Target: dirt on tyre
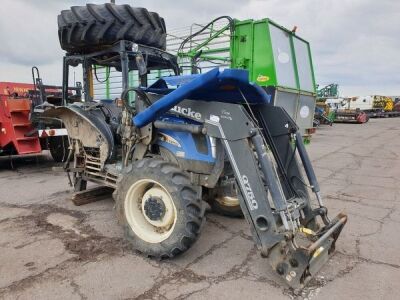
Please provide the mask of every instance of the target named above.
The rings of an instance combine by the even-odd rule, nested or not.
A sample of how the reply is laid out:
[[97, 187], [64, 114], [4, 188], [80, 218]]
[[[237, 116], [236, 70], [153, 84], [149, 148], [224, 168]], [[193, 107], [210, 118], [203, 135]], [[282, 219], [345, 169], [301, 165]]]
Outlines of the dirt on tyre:
[[135, 8], [128, 5], [119, 5], [108, 3], [103, 5], [89, 4], [85, 6], [74, 6], [69, 10], [63, 10], [58, 17], [58, 32], [60, 44], [62, 49], [70, 53], [87, 53], [104, 49], [121, 40], [126, 40], [141, 44], [158, 48], [164, 50], [166, 49], [166, 29], [164, 19], [154, 12], [150, 12], [144, 8]]
[[124, 230], [125, 238], [130, 241], [135, 249], [150, 257], [163, 258], [173, 257], [189, 249], [198, 238], [204, 218], [204, 208], [196, 190], [192, 187], [189, 177], [178, 166], [160, 159], [148, 158], [136, 162], [127, 168], [118, 183], [117, 189], [114, 195], [116, 202], [117, 217]]

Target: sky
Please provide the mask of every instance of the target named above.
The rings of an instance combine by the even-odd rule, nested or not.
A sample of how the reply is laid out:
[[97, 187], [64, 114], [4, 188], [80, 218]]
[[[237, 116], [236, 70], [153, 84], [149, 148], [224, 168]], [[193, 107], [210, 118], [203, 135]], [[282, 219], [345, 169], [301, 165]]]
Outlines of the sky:
[[[116, 0], [117, 4], [130, 4], [137, 7], [145, 7], [160, 14], [165, 19], [167, 28], [174, 29], [197, 23], [206, 23], [216, 17], [226, 15], [239, 19], [259, 19], [267, 17], [288, 28], [298, 27], [297, 34], [310, 42], [311, 46], [316, 79], [317, 83], [323, 86], [330, 83], [338, 83], [340, 87], [340, 95], [347, 96], [378, 94], [385, 95], [400, 95], [400, 1], [396, 0], [202, 0], [195, 1], [183, 0], [132, 0], [128, 1]], [[2, 0], [2, 14], [0, 20], [0, 81], [31, 82], [31, 68], [34, 64], [40, 68], [43, 81], [48, 84], [61, 84], [63, 51], [60, 49], [57, 32], [57, 16], [62, 9], [67, 9], [71, 6], [89, 3], [102, 3], [106, 1], [62, 0]]]

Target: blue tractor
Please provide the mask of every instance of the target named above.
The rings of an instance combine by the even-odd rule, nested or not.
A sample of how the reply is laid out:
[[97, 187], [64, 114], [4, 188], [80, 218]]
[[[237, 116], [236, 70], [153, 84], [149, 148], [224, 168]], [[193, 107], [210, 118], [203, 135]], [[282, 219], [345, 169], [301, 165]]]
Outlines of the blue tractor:
[[[158, 15], [124, 5], [107, 4], [73, 8], [61, 14], [60, 39], [62, 47], [68, 51], [64, 59], [64, 101], [67, 102], [69, 67], [83, 65], [85, 102], [47, 110], [46, 115], [61, 119], [68, 132], [70, 142], [69, 155], [63, 166], [77, 192], [84, 190], [88, 181], [112, 188], [118, 220], [124, 229], [125, 238], [131, 242], [134, 248], [151, 257], [171, 258], [189, 249], [198, 238], [204, 222], [207, 203], [216, 211], [231, 216], [244, 216], [250, 226], [254, 241], [263, 257], [267, 257], [279, 277], [293, 288], [300, 288], [318, 271], [332, 253], [337, 239], [348, 217], [342, 214], [331, 220], [321, 198], [319, 186], [301, 136], [295, 123], [283, 109], [270, 104], [270, 95], [258, 85], [250, 83], [247, 70], [227, 69], [222, 71], [217, 68], [203, 74], [180, 75], [176, 57], [164, 51], [162, 41], [156, 41], [147, 31], [130, 35], [125, 26], [128, 21], [150, 22], [146, 28], [159, 39], [163, 39], [164, 22]], [[93, 101], [91, 90], [93, 71], [100, 66], [121, 71], [123, 90], [121, 97], [115, 100]], [[172, 69], [176, 75], [161, 78], [147, 87], [147, 76], [150, 70]], [[96, 40], [102, 26], [109, 23], [107, 18], [114, 18], [114, 33], [125, 33], [118, 36], [108, 35]], [[137, 71], [141, 86], [129, 89], [129, 73], [132, 69]], [[76, 19], [74, 30], [67, 26], [76, 14], [93, 16], [81, 24]], [[317, 205], [312, 206], [310, 191], [315, 194]], [[304, 168], [308, 183], [303, 177], [300, 165]], [[73, 38], [79, 32], [80, 38]]]

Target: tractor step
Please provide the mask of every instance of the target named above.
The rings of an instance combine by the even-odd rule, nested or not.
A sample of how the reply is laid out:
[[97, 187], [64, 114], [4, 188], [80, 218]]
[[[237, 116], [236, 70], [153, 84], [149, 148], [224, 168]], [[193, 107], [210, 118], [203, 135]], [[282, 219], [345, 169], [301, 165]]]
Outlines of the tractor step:
[[83, 191], [75, 192], [72, 197], [71, 199], [75, 206], [80, 206], [105, 199], [111, 197], [112, 193], [115, 190], [111, 188], [103, 186], [93, 188], [89, 189]]

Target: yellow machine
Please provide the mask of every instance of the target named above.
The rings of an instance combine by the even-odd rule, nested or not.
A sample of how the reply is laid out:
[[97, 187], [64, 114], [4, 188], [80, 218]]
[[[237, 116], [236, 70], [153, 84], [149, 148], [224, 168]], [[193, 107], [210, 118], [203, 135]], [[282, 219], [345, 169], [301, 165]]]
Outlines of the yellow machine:
[[393, 111], [394, 106], [394, 102], [391, 97], [383, 96], [382, 96], [377, 95], [373, 96], [373, 108], [380, 108], [387, 112]]

